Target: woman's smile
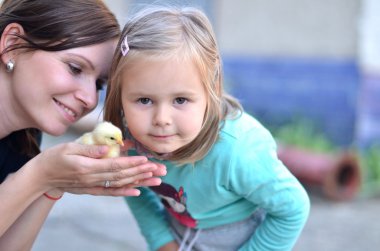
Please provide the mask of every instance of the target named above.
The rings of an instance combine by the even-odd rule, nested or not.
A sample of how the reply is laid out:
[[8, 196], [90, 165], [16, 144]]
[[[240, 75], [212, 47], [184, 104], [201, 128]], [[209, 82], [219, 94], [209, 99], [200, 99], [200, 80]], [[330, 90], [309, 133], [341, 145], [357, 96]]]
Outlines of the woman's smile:
[[53, 98], [54, 101], [58, 106], [62, 112], [64, 116], [68, 121], [72, 123], [75, 122], [78, 117], [78, 113], [73, 110], [65, 105], [59, 101], [57, 99]]

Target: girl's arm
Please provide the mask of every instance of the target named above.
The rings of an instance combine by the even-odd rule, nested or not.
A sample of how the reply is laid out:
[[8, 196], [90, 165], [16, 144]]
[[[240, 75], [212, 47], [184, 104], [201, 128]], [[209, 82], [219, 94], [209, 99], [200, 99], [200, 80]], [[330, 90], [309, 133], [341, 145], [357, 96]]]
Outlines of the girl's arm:
[[140, 229], [147, 242], [149, 246], [149, 250], [162, 250], [170, 250], [169, 248], [173, 247], [170, 243], [174, 241], [174, 236], [172, 236], [166, 217], [166, 211], [163, 206], [158, 197], [154, 192], [147, 188], [143, 187], [139, 189], [141, 190], [141, 195], [138, 197], [126, 197], [126, 201], [127, 201], [130, 209], [136, 219]]
[[310, 208], [310, 202], [307, 194], [302, 186], [277, 157], [275, 143], [269, 134], [264, 134], [259, 137], [257, 132], [249, 145], [243, 145], [240, 151], [240, 155], [232, 161], [231, 170], [235, 179], [231, 179], [231, 187], [235, 192], [258, 206], [266, 211], [266, 218], [256, 230], [253, 236], [238, 250], [242, 251], [244, 250], [272, 251], [279, 250], [284, 251], [292, 249], [300, 234], [306, 222]]
[[176, 243], [178, 242], [172, 241], [168, 243], [158, 249], [158, 251], [177, 251], [179, 247], [180, 246]]

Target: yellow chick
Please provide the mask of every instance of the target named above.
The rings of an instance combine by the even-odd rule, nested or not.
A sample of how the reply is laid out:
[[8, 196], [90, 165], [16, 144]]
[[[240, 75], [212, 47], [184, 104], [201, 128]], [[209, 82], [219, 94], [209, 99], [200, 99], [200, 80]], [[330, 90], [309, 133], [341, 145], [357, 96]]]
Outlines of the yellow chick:
[[110, 148], [107, 154], [102, 158], [107, 158], [118, 157], [120, 154], [120, 146], [124, 146], [123, 140], [122, 133], [120, 129], [109, 122], [104, 121], [98, 124], [92, 132], [85, 133], [75, 141], [82, 144], [93, 145], [106, 145]]

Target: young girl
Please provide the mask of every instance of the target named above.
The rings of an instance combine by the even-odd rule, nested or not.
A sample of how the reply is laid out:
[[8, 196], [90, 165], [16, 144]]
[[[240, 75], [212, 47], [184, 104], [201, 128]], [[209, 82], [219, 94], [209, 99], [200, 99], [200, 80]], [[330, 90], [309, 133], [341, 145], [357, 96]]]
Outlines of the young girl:
[[275, 142], [270, 134], [259, 122], [244, 112], [238, 102], [224, 92], [222, 84], [221, 59], [210, 22], [202, 12], [193, 8], [170, 8], [158, 7], [144, 10], [133, 16], [126, 24], [111, 69], [111, 78], [108, 88], [105, 109], [105, 119], [123, 128], [134, 147], [130, 155], [145, 155], [166, 164], [168, 173], [159, 187], [142, 188], [140, 197], [126, 199], [151, 250], [291, 250], [295, 243], [306, 221], [310, 206], [307, 194], [298, 181], [277, 158]]

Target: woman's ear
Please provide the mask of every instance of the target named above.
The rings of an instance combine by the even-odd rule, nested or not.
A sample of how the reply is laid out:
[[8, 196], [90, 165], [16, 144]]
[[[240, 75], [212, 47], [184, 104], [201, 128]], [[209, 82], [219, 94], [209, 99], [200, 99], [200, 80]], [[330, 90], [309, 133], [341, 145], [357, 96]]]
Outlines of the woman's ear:
[[15, 23], [9, 23], [5, 28], [2, 34], [1, 33], [0, 44], [0, 53], [2, 62], [5, 64], [10, 60], [15, 60], [16, 53], [12, 50], [8, 52], [7, 53], [7, 49], [22, 42], [22, 39], [18, 36], [24, 36], [25, 34], [23, 27], [19, 24]]

